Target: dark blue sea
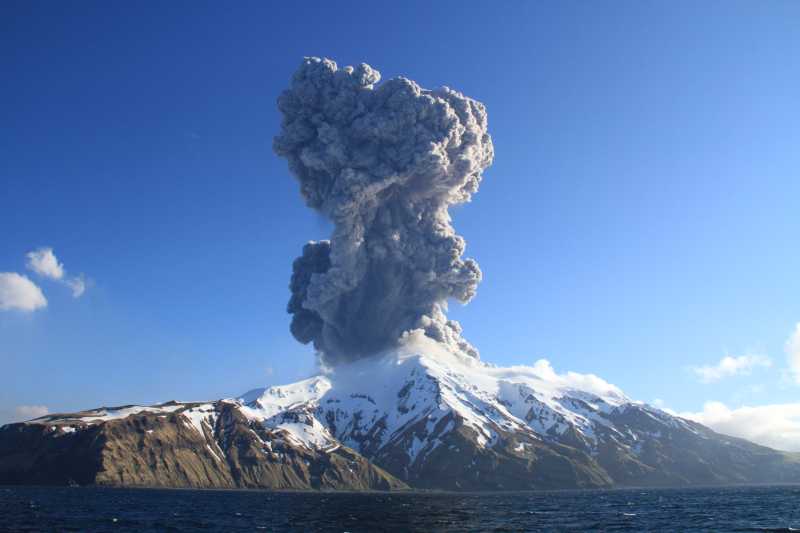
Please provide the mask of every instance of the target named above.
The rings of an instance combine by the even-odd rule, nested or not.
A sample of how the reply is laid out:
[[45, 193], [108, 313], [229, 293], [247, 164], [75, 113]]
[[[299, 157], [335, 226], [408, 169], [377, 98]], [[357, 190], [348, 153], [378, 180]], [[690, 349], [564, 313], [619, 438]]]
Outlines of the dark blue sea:
[[164, 490], [132, 489], [0, 487], [0, 531], [79, 531], [138, 532], [194, 531], [254, 531], [343, 532], [410, 531], [433, 532], [476, 531], [506, 532], [518, 531], [792, 531], [800, 527], [800, 487], [796, 486], [590, 491], [470, 494], [416, 493], [281, 493], [257, 491]]

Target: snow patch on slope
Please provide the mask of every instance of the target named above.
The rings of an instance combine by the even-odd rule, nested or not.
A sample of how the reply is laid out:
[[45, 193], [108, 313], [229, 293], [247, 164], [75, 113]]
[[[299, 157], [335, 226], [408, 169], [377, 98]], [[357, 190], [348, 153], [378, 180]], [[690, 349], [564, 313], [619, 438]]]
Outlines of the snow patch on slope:
[[217, 414], [213, 404], [207, 403], [184, 410], [181, 414], [187, 421], [188, 419], [189, 426], [196, 430], [201, 436], [205, 438], [205, 433], [203, 428], [204, 424], [212, 434], [216, 422]]
[[104, 408], [82, 412], [65, 416], [57, 415], [49, 415], [30, 421], [30, 423], [39, 423], [45, 420], [50, 423], [56, 423], [73, 422], [77, 421], [90, 424], [125, 418], [129, 416], [141, 413], [171, 413], [185, 406], [181, 404], [163, 404], [165, 405], [147, 406], [128, 406], [116, 408]]

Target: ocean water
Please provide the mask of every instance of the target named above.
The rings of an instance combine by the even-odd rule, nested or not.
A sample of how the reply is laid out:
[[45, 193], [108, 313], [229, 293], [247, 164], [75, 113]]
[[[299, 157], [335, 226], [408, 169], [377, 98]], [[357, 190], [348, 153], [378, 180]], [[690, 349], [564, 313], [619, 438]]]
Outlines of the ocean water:
[[107, 531], [111, 532], [224, 531], [372, 532], [381, 531], [451, 532], [458, 531], [705, 531], [791, 531], [800, 527], [800, 487], [795, 486], [671, 489], [635, 489], [600, 491], [564, 491], [521, 493], [455, 494], [431, 493], [280, 493], [260, 491], [238, 491], [0, 487], [0, 531]]

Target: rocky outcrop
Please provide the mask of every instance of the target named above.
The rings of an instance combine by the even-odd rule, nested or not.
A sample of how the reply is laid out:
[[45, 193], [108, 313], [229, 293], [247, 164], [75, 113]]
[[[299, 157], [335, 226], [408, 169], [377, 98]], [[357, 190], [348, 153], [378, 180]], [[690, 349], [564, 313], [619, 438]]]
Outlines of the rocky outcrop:
[[66, 415], [53, 415], [33, 422], [6, 425], [0, 428], [0, 483], [5, 484], [141, 486], [148, 487], [387, 490], [404, 489], [406, 485], [347, 447], [338, 446], [327, 449], [312, 449], [293, 441], [280, 431], [271, 431], [247, 419], [232, 402], [220, 401], [209, 404], [166, 404], [143, 410], [130, 406]]

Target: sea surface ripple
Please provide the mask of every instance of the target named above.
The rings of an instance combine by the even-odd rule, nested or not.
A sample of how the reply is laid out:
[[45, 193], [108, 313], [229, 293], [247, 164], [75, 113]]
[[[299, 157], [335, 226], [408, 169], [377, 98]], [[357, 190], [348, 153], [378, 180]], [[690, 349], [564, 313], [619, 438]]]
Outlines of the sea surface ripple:
[[756, 487], [672, 489], [633, 489], [598, 491], [564, 491], [513, 493], [338, 493], [76, 488], [0, 487], [0, 531], [100, 531], [119, 532], [246, 531], [351, 532], [399, 531], [450, 532], [473, 531], [504, 532], [527, 531], [800, 531], [800, 486]]

